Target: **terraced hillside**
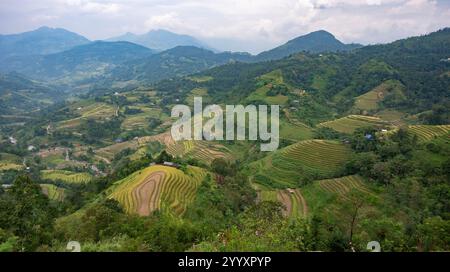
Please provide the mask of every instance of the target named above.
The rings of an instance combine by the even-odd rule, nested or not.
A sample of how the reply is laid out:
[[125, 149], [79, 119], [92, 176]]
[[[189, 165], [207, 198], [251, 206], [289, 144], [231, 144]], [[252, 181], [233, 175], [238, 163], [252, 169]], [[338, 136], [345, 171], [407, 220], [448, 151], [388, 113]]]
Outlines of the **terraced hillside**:
[[232, 159], [231, 151], [224, 146], [220, 144], [214, 143], [207, 141], [179, 141], [167, 147], [167, 152], [173, 156], [178, 156], [188, 158], [194, 158], [198, 160], [207, 164], [211, 163], [211, 161], [217, 158]]
[[15, 170], [20, 170], [24, 167], [21, 165], [17, 164], [8, 162], [4, 162], [0, 161], [0, 171]]
[[387, 96], [391, 95], [404, 96], [403, 92], [404, 86], [399, 81], [395, 80], [389, 80], [384, 82], [372, 90], [362, 95], [355, 98], [354, 109], [358, 110], [367, 111], [375, 110], [379, 108], [379, 102], [383, 101]]
[[65, 189], [63, 188], [58, 187], [52, 184], [40, 184], [43, 194], [45, 194], [49, 199], [59, 201], [63, 201], [65, 196]]
[[97, 155], [110, 160], [114, 158], [114, 155], [128, 148], [133, 149], [137, 149], [144, 146], [148, 143], [153, 142], [159, 142], [167, 146], [171, 145], [175, 143], [171, 137], [170, 133], [163, 133], [158, 135], [150, 136], [146, 136], [142, 137], [132, 140], [120, 143], [115, 144], [101, 148], [95, 151]]
[[68, 183], [85, 183], [90, 181], [94, 178], [88, 173], [78, 173], [69, 171], [61, 170], [43, 170], [39, 173], [41, 173], [41, 178], [45, 180], [58, 181], [62, 181]]
[[127, 148], [133, 149], [137, 149], [151, 142], [159, 142], [165, 145], [167, 152], [173, 156], [176, 156], [188, 158], [195, 158], [202, 162], [209, 164], [214, 158], [221, 158], [230, 159], [232, 158], [231, 151], [224, 146], [220, 144], [207, 141], [181, 141], [175, 142], [169, 133], [164, 133], [153, 136], [149, 136], [138, 138], [138, 139], [116, 144], [97, 150], [95, 154], [108, 159], [112, 159], [114, 155]]
[[112, 105], [104, 103], [93, 103], [84, 105], [83, 102], [79, 104], [75, 104], [70, 107], [70, 110], [78, 115], [78, 117], [71, 119], [59, 122], [57, 128], [61, 129], [66, 128], [73, 128], [79, 126], [83, 120], [90, 119], [102, 120], [101, 119], [111, 118], [117, 114], [117, 108]]
[[287, 217], [306, 217], [308, 214], [308, 208], [305, 199], [301, 193], [300, 189], [285, 189], [283, 190], [264, 190], [260, 192], [260, 196], [261, 200], [268, 201], [277, 201], [283, 204], [284, 208], [283, 214]]
[[330, 179], [322, 180], [317, 181], [317, 182], [321, 189], [327, 192], [335, 194], [340, 198], [345, 200], [349, 200], [348, 195], [352, 190], [356, 190], [362, 193], [366, 194], [373, 195], [373, 194], [360, 177], [356, 175], [351, 176], [347, 176], [339, 178]]
[[350, 155], [351, 151], [349, 147], [337, 141], [317, 140], [306, 140], [289, 146], [249, 165], [249, 173], [253, 178], [254, 181], [269, 187], [286, 188], [297, 187], [302, 180], [317, 176], [325, 178], [330, 177], [339, 172]]
[[257, 78], [258, 84], [257, 89], [247, 97], [246, 102], [257, 101], [264, 101], [269, 104], [277, 104], [281, 105], [286, 103], [288, 100], [288, 96], [280, 90], [288, 91], [288, 87], [285, 83], [283, 78], [282, 71], [278, 69], [271, 72], [263, 75]]
[[0, 153], [0, 171], [13, 170], [19, 170], [23, 168], [22, 162], [21, 158], [16, 155], [7, 153]]
[[409, 131], [418, 136], [419, 141], [428, 141], [438, 137], [444, 136], [450, 133], [450, 125], [435, 125], [437, 126], [429, 125], [415, 125], [413, 126], [409, 126]]
[[358, 115], [350, 115], [345, 117], [330, 121], [324, 122], [318, 125], [320, 127], [327, 127], [335, 130], [339, 132], [349, 134], [353, 133], [356, 129], [364, 127], [385, 127], [389, 125], [388, 123], [384, 121], [377, 117]]
[[187, 206], [195, 197], [196, 190], [207, 174], [206, 170], [196, 167], [188, 167], [185, 173], [178, 169], [171, 167], [159, 165], [154, 165], [135, 173], [113, 185], [108, 191], [109, 197], [115, 199], [120, 202], [128, 213], [135, 213], [144, 216], [151, 214], [153, 211], [158, 210], [164, 207], [169, 208], [175, 213], [179, 215], [183, 214]]

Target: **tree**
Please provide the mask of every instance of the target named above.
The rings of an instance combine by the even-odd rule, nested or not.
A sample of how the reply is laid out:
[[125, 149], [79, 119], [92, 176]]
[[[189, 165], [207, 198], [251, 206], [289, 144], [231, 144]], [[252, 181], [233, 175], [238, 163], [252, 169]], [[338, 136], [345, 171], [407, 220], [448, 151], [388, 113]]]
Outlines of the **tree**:
[[27, 176], [20, 176], [15, 180], [11, 189], [0, 197], [0, 228], [9, 231], [19, 239], [19, 250], [31, 251], [42, 245], [49, 244], [51, 240], [54, 219], [55, 213], [54, 209], [50, 206], [48, 198], [43, 194], [39, 185], [35, 183]]
[[166, 161], [169, 162], [173, 160], [173, 157], [164, 150], [163, 150], [156, 159], [155, 163], [162, 163]]

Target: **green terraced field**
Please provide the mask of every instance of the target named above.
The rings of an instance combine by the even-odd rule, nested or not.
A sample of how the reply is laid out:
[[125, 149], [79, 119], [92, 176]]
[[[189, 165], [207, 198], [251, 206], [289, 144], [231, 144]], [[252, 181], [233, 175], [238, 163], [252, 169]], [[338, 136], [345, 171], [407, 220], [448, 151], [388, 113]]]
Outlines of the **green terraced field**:
[[64, 199], [66, 190], [64, 188], [60, 188], [52, 184], [40, 184], [42, 191], [49, 199], [59, 201], [63, 201]]
[[78, 173], [69, 171], [59, 170], [42, 170], [41, 173], [41, 178], [45, 180], [57, 181], [61, 181], [69, 183], [85, 183], [90, 181], [94, 178], [88, 173]]
[[137, 129], [148, 128], [149, 124], [149, 118], [156, 118], [156, 119], [160, 118], [161, 113], [160, 109], [146, 107], [144, 106], [140, 106], [136, 107], [129, 107], [132, 109], [138, 109], [142, 111], [142, 113], [126, 116], [125, 120], [122, 122], [121, 127], [124, 130], [132, 130]]
[[180, 215], [184, 213], [189, 203], [191, 203], [195, 196], [196, 191], [208, 172], [202, 168], [194, 167], [188, 167], [186, 173], [178, 169], [171, 167], [159, 165], [154, 165], [140, 171], [136, 172], [128, 177], [115, 183], [108, 191], [109, 197], [115, 199], [120, 202], [128, 213], [135, 213], [144, 216], [148, 215], [154, 211], [163, 208], [168, 208], [176, 214]]
[[295, 122], [294, 120], [289, 121], [282, 119], [280, 121], [280, 138], [294, 141], [298, 141], [303, 140], [312, 139], [314, 134], [313, 133], [312, 129], [306, 125], [299, 122]]
[[177, 156], [181, 157], [198, 159], [198, 160], [207, 164], [211, 163], [214, 159], [219, 158], [223, 158], [229, 160], [233, 158], [230, 151], [225, 146], [207, 141], [179, 141], [172, 144], [167, 147], [167, 152], [173, 156]]
[[186, 97], [185, 101], [187, 105], [192, 106], [194, 105], [194, 97], [201, 97], [204, 104], [208, 104], [211, 102], [211, 98], [208, 94], [208, 90], [205, 88], [196, 88], [192, 90], [191, 91], [187, 97]]
[[13, 163], [20, 164], [22, 161], [21, 157], [18, 156], [13, 154], [5, 153], [0, 153], [0, 160], [4, 162], [8, 162]]
[[360, 110], [365, 110], [369, 111], [378, 109], [379, 107], [378, 103], [384, 100], [385, 97], [391, 94], [396, 93], [403, 96], [403, 92], [404, 86], [398, 81], [394, 80], [390, 80], [381, 84], [372, 90], [362, 95], [355, 98], [355, 103], [354, 108]]
[[415, 125], [413, 126], [409, 126], [409, 131], [418, 136], [419, 141], [428, 141], [438, 137], [444, 136], [449, 134], [450, 132], [450, 125], [435, 125], [437, 126], [429, 125]]
[[297, 187], [301, 180], [307, 177], [316, 176], [324, 177], [324, 178], [333, 176], [341, 170], [346, 160], [350, 157], [351, 151], [349, 147], [336, 141], [316, 140], [306, 140], [284, 148], [260, 160], [250, 164], [249, 169], [249, 173], [255, 182], [260, 183], [266, 186], [281, 188]]
[[186, 78], [188, 79], [195, 82], [200, 83], [207, 82], [213, 80], [213, 77], [209, 76], [191, 76]]
[[287, 103], [288, 97], [284, 95], [279, 94], [272, 96], [266, 95], [271, 89], [273, 85], [285, 85], [284, 82], [281, 70], [278, 69], [266, 74], [259, 77], [258, 80], [262, 85], [249, 95], [246, 100], [247, 102], [254, 101], [264, 101], [270, 104], [277, 104], [281, 105]]
[[318, 125], [320, 127], [327, 127], [335, 130], [342, 133], [346, 133], [350, 134], [354, 132], [356, 129], [364, 127], [384, 127], [390, 125], [384, 121], [377, 117], [358, 115], [350, 115], [345, 117], [338, 119], [330, 121], [324, 122]]
[[347, 176], [339, 178], [330, 179], [322, 180], [317, 181], [317, 182], [321, 189], [327, 192], [335, 194], [340, 198], [347, 200], [349, 200], [348, 195], [352, 190], [356, 190], [362, 193], [366, 194], [373, 195], [373, 194], [360, 177], [356, 175], [351, 176]]
[[81, 116], [75, 118], [59, 122], [57, 127], [61, 129], [64, 128], [73, 128], [79, 126], [83, 120], [90, 119], [97, 119], [95, 120], [104, 119], [109, 117], [113, 117], [116, 113], [117, 109], [112, 105], [104, 103], [93, 103], [85, 107], [81, 106], [77, 108], [71, 109], [75, 112]]

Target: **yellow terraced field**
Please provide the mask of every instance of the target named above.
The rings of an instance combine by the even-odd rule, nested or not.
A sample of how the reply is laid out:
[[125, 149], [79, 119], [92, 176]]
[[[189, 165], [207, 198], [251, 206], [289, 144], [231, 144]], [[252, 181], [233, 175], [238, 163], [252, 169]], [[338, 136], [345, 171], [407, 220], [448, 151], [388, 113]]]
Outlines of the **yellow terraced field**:
[[41, 178], [45, 180], [60, 181], [66, 182], [69, 183], [85, 183], [90, 181], [94, 178], [88, 173], [78, 173], [69, 171], [59, 170], [42, 170], [41, 173]]
[[172, 138], [170, 132], [168, 133], [164, 133], [152, 136], [147, 136], [141, 137], [135, 140], [125, 141], [127, 142], [118, 143], [96, 150], [95, 153], [100, 156], [106, 158], [110, 160], [114, 158], [114, 155], [128, 148], [133, 149], [137, 149], [144, 146], [150, 142], [159, 142], [167, 146], [171, 145], [175, 143]]
[[203, 162], [208, 164], [216, 158], [232, 159], [231, 151], [230, 151], [224, 146], [220, 144], [207, 141], [181, 141], [175, 142], [172, 138], [170, 132], [166, 132], [158, 135], [141, 137], [135, 140], [119, 143], [96, 150], [96, 154], [108, 159], [112, 159], [114, 155], [127, 148], [136, 149], [145, 145], [150, 142], [159, 142], [165, 145], [167, 151], [170, 155], [175, 156], [191, 158], [195, 158]]
[[318, 127], [327, 127], [342, 133], [346, 133], [350, 134], [354, 132], [358, 128], [373, 126], [380, 127], [386, 126], [389, 124], [377, 117], [358, 115], [350, 115], [345, 117], [331, 121], [324, 122], [318, 125]]
[[14, 163], [4, 161], [0, 161], [0, 171], [13, 170], [20, 170], [24, 167], [22, 165]]
[[217, 158], [232, 159], [230, 151], [222, 145], [205, 141], [179, 141], [167, 147], [167, 152], [173, 156], [185, 157], [198, 159], [200, 161], [208, 164]]
[[179, 215], [183, 214], [186, 209], [188, 204], [191, 203], [195, 196], [196, 190], [206, 176], [207, 171], [201, 168], [195, 167], [188, 167], [185, 173], [178, 169], [171, 167], [159, 165], [154, 165], [135, 173], [113, 185], [108, 191], [110, 198], [113, 198], [120, 202], [128, 213], [135, 213], [144, 216], [151, 214], [153, 211], [158, 210], [164, 207], [169, 209]]
[[428, 141], [438, 137], [444, 136], [449, 134], [450, 132], [450, 125], [435, 125], [437, 126], [429, 125], [416, 125], [412, 126], [409, 126], [409, 131], [418, 136], [419, 141]]

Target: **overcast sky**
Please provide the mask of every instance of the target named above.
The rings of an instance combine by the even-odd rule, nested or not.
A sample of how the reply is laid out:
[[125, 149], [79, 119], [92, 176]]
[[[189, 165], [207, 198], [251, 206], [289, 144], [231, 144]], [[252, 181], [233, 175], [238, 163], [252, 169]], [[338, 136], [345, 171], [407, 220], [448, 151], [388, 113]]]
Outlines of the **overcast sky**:
[[389, 42], [397, 39], [431, 32], [450, 25], [450, 0], [219, 0], [68, 0], [0, 0], [0, 33], [5, 34], [17, 33], [34, 29], [44, 25], [52, 27], [61, 27], [81, 34], [92, 40], [103, 39], [129, 32], [140, 34], [153, 29], [165, 29], [175, 32], [194, 36], [206, 42], [211, 46], [221, 50], [248, 51], [254, 53], [271, 48], [297, 36], [321, 29], [329, 31], [342, 41], [347, 43], [354, 42], [368, 44]]

